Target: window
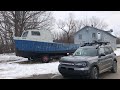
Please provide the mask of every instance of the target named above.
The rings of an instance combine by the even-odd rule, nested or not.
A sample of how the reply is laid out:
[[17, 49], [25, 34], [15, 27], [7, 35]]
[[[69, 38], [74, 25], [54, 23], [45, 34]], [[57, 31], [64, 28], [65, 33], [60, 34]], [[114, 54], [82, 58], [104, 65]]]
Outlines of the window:
[[28, 31], [27, 31], [23, 33], [22, 37], [27, 37], [28, 33]]
[[110, 53], [113, 53], [113, 51], [112, 47], [109, 47]]
[[40, 32], [38, 31], [31, 31], [31, 34], [35, 36], [40, 36]]
[[97, 49], [95, 48], [79, 48], [81, 49], [77, 49], [73, 55], [76, 56], [97, 56], [98, 54]]
[[99, 50], [99, 54], [104, 53], [105, 53], [104, 48], [100, 48]]
[[94, 32], [92, 35], [92, 38], [96, 38], [96, 34]]
[[105, 47], [105, 52], [106, 56], [108, 54], [110, 54], [110, 49], [107, 47]]
[[79, 35], [79, 39], [82, 39], [82, 35], [80, 33]]

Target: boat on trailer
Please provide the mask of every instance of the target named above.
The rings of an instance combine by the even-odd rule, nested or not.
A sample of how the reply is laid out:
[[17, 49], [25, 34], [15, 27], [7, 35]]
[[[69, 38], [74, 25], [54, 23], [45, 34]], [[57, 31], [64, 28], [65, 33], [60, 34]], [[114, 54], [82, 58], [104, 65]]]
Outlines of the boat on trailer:
[[60, 57], [68, 55], [68, 53], [70, 54], [72, 53], [80, 47], [80, 45], [78, 44], [73, 44], [61, 43], [57, 43], [53, 42], [53, 40], [51, 32], [47, 30], [27, 30], [23, 32], [21, 36], [22, 37], [15, 37], [14, 39], [16, 51], [16, 54], [17, 56], [21, 56], [29, 59], [30, 60], [40, 60], [45, 63], [49, 62], [50, 60], [51, 59], [56, 58], [60, 58]]

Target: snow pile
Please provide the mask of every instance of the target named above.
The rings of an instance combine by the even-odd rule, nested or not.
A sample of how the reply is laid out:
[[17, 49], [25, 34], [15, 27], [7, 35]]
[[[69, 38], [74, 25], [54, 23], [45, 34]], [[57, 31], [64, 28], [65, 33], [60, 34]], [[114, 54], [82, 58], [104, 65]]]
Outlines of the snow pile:
[[0, 62], [15, 61], [19, 61], [22, 60], [23, 61], [24, 60], [25, 61], [29, 59], [21, 57], [15, 56], [15, 54], [13, 53], [11, 54], [0, 54]]
[[24, 77], [28, 77], [32, 75], [47, 74], [55, 74], [59, 73], [58, 70], [58, 66], [59, 62], [48, 63], [34, 64], [25, 64], [13, 63], [16, 62], [27, 61], [28, 59], [26, 58], [15, 56], [14, 52], [13, 54], [0, 54], [0, 79], [11, 79]]
[[59, 62], [55, 62], [51, 63], [39, 64], [20, 64], [14, 63], [10, 64], [6, 63], [8, 64], [0, 64], [0, 79], [8, 79], [17, 78], [24, 77], [28, 77], [32, 75], [47, 74], [58, 74], [59, 73], [58, 70], [58, 66]]
[[[46, 74], [60, 74], [58, 70], [58, 68], [59, 62], [46, 63], [36, 64], [21, 64], [15, 63], [11, 62], [13, 63], [8, 63], [8, 61], [23, 61], [28, 59], [26, 58], [19, 57], [14, 55], [16, 54], [1, 54], [0, 57], [0, 61], [4, 61], [6, 63], [0, 63], [0, 79], [12, 79], [24, 77], [28, 77], [33, 75]], [[120, 54], [120, 49], [118, 49], [114, 51], [118, 57]]]
[[114, 51], [117, 56], [120, 56], [120, 48], [118, 48], [118, 49]]

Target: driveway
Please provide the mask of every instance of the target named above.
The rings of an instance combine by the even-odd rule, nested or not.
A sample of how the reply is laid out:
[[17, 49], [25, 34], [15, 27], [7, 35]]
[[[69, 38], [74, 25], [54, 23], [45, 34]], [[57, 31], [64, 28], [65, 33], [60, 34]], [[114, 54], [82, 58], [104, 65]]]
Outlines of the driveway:
[[[120, 55], [117, 59], [118, 63], [118, 69], [117, 73], [106, 72], [100, 75], [100, 79], [120, 79]], [[30, 77], [22, 78], [20, 79], [65, 79], [60, 75], [62, 74], [45, 74], [41, 75], [34, 75]], [[78, 79], [80, 79], [79, 77]]]

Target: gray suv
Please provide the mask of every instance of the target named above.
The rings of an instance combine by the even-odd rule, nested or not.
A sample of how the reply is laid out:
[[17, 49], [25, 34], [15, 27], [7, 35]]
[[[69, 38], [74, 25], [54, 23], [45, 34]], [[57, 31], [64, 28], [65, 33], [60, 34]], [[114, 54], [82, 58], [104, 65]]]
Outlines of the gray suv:
[[91, 79], [97, 79], [99, 78], [99, 74], [100, 74], [109, 70], [113, 73], [116, 73], [117, 71], [117, 62], [116, 55], [113, 50], [111, 46], [109, 45], [93, 45], [89, 46], [84, 46], [77, 49], [72, 55], [68, 56], [62, 57], [59, 62], [60, 62], [59, 66], [58, 67], [59, 72], [61, 73], [63, 77], [76, 76], [86, 76], [90, 78]]

